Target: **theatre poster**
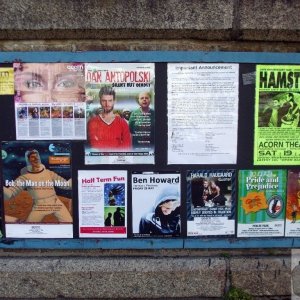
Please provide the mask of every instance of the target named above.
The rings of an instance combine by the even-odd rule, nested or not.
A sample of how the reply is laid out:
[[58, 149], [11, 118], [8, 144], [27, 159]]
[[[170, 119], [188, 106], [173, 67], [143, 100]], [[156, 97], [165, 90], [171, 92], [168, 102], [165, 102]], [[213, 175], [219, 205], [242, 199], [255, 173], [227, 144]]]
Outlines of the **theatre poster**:
[[286, 170], [239, 170], [239, 185], [238, 208], [238, 216], [237, 237], [280, 237], [284, 236], [285, 213], [286, 205], [286, 191], [287, 175]]
[[255, 127], [254, 150], [254, 165], [299, 165], [300, 161], [300, 129], [299, 125], [300, 113], [300, 65], [256, 65], [256, 72], [255, 109]]

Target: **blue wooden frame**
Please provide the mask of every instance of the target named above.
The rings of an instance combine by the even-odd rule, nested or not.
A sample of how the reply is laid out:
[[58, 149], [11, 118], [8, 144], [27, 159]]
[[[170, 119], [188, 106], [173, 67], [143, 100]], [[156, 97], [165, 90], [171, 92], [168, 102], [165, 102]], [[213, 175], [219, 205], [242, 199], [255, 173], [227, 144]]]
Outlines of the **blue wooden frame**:
[[[0, 63], [10, 63], [15, 61], [30, 62], [135, 62], [217, 62], [240, 63], [265, 63], [288, 64], [300, 64], [300, 53], [281, 53], [259, 52], [212, 52], [190, 51], [100, 51], [74, 52], [47, 52], [0, 52]], [[0, 249], [202, 249], [230, 249], [253, 248], [300, 248], [300, 238], [240, 238], [212, 237], [206, 238], [198, 237], [200, 238], [144, 239], [66, 239], [4, 239], [0, 240]]]
[[105, 51], [69, 52], [53, 52], [48, 51], [44, 52], [0, 52], [0, 63], [11, 62], [19, 60], [25, 62], [99, 62], [220, 62], [243, 63], [274, 63], [295, 64], [300, 63], [300, 53], [281, 53], [259, 52], [212, 52], [190, 51]]
[[231, 249], [254, 248], [300, 248], [300, 238], [238, 238], [202, 238], [198, 238], [187, 238], [183, 239], [179, 238], [151, 239], [153, 238], [145, 239], [136, 238], [134, 239], [101, 239], [97, 238], [93, 239], [6, 239], [0, 240], [0, 249]]

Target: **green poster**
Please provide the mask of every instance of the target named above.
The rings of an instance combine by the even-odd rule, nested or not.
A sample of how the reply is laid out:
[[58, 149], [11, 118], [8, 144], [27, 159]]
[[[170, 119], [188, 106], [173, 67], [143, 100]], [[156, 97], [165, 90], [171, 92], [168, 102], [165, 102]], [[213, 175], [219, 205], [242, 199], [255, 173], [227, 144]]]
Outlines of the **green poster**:
[[238, 237], [263, 237], [284, 236], [285, 203], [286, 203], [286, 180], [287, 175], [285, 170], [241, 170], [239, 173], [239, 185], [238, 208], [238, 228], [237, 232]]
[[255, 112], [254, 156], [254, 165], [293, 165], [300, 164], [300, 128], [299, 124], [300, 116], [300, 65], [256, 65]]

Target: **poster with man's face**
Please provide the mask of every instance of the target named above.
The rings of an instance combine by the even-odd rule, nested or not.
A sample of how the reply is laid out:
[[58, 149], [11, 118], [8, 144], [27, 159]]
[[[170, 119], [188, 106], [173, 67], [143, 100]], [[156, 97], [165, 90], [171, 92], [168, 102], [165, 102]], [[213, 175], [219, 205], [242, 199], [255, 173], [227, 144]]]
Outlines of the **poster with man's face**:
[[85, 82], [87, 113], [87, 142], [85, 146], [85, 164], [154, 164], [154, 154], [155, 100], [154, 86], [155, 80], [154, 64], [150, 63], [87, 63], [85, 66]]
[[51, 142], [47, 141], [39, 142], [25, 142], [13, 141], [11, 142], [2, 142], [3, 187], [4, 211], [4, 217], [6, 237], [17, 238], [73, 238], [72, 192], [71, 165], [71, 144], [64, 142]]

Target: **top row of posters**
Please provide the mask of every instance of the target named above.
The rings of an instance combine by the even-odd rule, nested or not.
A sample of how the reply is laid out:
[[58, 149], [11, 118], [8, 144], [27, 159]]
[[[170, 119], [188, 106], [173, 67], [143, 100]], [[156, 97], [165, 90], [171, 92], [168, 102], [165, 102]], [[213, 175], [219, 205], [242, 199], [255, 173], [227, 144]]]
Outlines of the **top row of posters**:
[[[0, 85], [0, 94], [14, 94], [16, 134], [16, 140], [85, 140], [85, 164], [155, 164], [155, 127], [158, 128], [159, 120], [155, 119], [155, 63], [13, 63], [13, 68], [1, 68]], [[237, 164], [238, 129], [238, 118], [239, 97], [239, 64], [221, 63], [168, 63], [167, 74], [167, 95], [168, 141], [167, 164]], [[254, 152], [253, 165], [299, 165], [300, 161], [299, 123], [300, 113], [300, 95], [299, 91], [300, 65], [257, 65], [255, 79]]]

